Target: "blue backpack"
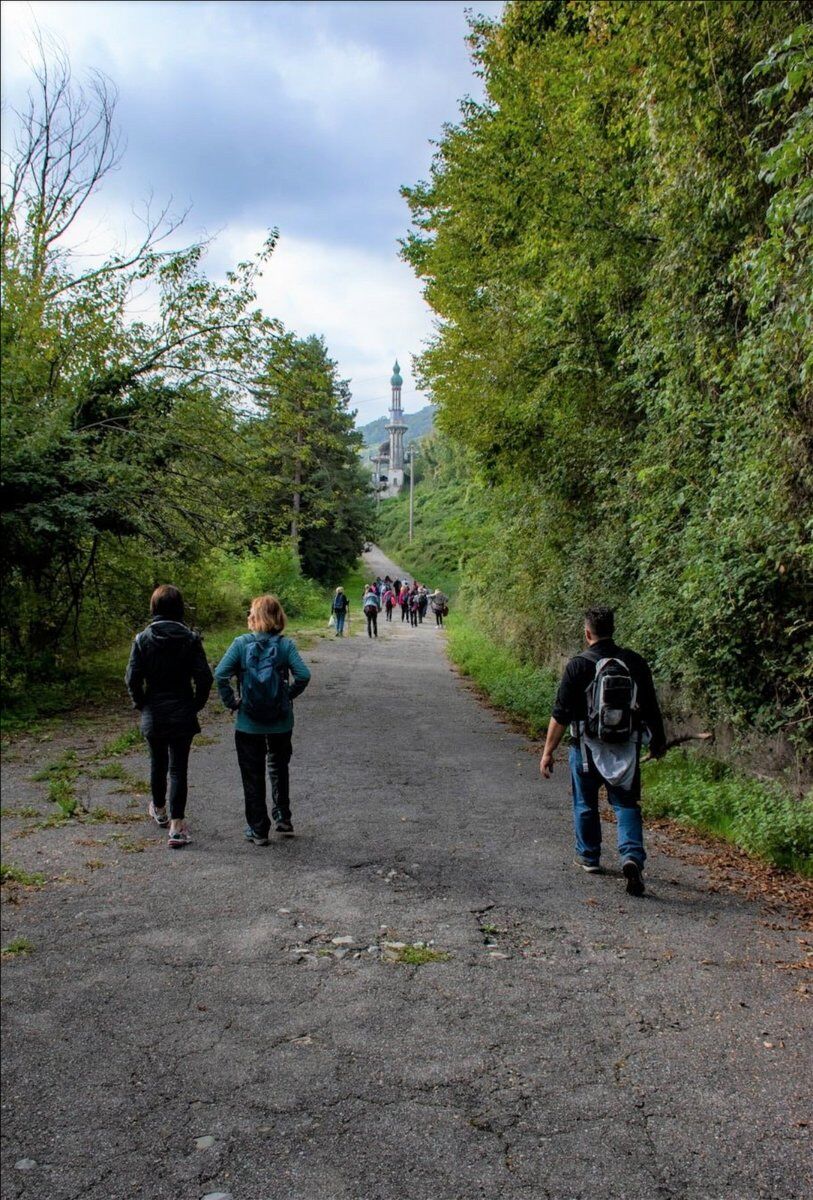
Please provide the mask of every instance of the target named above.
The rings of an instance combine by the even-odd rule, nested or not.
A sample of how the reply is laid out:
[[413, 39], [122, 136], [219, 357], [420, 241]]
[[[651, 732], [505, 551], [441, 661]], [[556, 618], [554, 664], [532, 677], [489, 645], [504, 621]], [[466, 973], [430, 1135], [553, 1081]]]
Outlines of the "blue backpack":
[[245, 647], [243, 667], [240, 680], [241, 694], [241, 707], [246, 716], [259, 724], [272, 724], [286, 716], [290, 708], [288, 691], [283, 675], [287, 663], [280, 647], [280, 636], [256, 635]]

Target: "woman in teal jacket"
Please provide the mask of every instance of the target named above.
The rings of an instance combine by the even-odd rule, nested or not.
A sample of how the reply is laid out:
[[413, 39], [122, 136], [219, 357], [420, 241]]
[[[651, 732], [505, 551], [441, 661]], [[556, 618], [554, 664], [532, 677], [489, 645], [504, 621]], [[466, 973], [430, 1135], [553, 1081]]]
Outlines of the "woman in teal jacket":
[[[272, 815], [278, 834], [293, 836], [290, 805], [289, 776], [294, 719], [292, 702], [308, 685], [311, 675], [292, 640], [282, 636], [286, 621], [284, 610], [275, 595], [264, 595], [253, 600], [248, 618], [249, 633], [236, 637], [215, 670], [215, 678], [220, 696], [225, 706], [236, 714], [235, 742], [244, 791], [246, 822], [245, 838], [257, 846], [269, 846], [270, 821], [266, 803], [265, 773], [267, 769], [272, 795]], [[243, 677], [246, 671], [247, 657], [252, 647], [255, 652], [273, 651], [275, 668], [280, 676], [276, 689], [278, 716], [273, 720], [262, 721], [242, 710]], [[231, 682], [236, 677], [241, 689], [241, 696], [236, 695]], [[295, 682], [288, 685], [289, 673]]]

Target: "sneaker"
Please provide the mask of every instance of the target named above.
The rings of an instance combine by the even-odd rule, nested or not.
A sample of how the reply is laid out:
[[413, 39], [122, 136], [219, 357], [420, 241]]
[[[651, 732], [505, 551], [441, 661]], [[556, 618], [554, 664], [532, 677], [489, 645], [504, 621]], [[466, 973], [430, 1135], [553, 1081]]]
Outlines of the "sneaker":
[[270, 840], [268, 836], [259, 834], [251, 827], [248, 825], [244, 831], [244, 836], [246, 840], [258, 846], [270, 846]]
[[161, 828], [165, 828], [169, 825], [170, 821], [165, 808], [157, 808], [152, 801], [149, 803], [148, 814]]
[[645, 887], [643, 879], [642, 867], [636, 860], [629, 858], [622, 863], [622, 872], [626, 880], [626, 889], [627, 893], [633, 896], [639, 897], [643, 895], [645, 891]]
[[603, 869], [598, 862], [594, 862], [581, 858], [576, 858], [576, 865], [580, 866], [586, 873], [602, 873]]
[[276, 824], [276, 831], [281, 834], [287, 836], [294, 836], [294, 829], [291, 821], [280, 820]]
[[168, 837], [168, 848], [175, 849], [183, 848], [191, 843], [191, 838], [187, 830], [183, 829], [182, 830], [171, 832]]

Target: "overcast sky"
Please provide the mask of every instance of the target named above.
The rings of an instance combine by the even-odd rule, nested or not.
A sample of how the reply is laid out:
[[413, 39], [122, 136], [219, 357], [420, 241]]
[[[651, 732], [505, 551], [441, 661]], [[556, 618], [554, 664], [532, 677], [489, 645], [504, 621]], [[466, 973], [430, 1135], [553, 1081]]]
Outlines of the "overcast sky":
[[427, 176], [432, 148], [444, 122], [456, 120], [460, 98], [481, 93], [467, 54], [465, 8], [497, 17], [503, 5], [493, 0], [465, 4], [452, 0], [298, 0], [294, 3], [228, 0], [205, 2], [5, 1], [2, 5], [3, 101], [17, 104], [28, 82], [34, 24], [62, 41], [77, 76], [93, 66], [107, 73], [119, 89], [118, 119], [127, 144], [121, 168], [107, 180], [84, 232], [92, 249], [135, 227], [131, 209], [152, 192], [157, 203], [173, 197], [176, 209], [192, 206], [183, 239], [218, 234], [206, 266], [214, 275], [260, 248], [266, 228], [280, 227], [280, 243], [260, 288], [263, 308], [300, 334], [323, 333], [342, 374], [350, 378], [360, 424], [383, 414], [388, 404], [388, 379], [396, 353], [405, 375], [404, 406], [410, 412], [426, 402], [412, 385], [411, 360], [431, 331], [431, 317], [410, 269], [398, 259], [397, 239], [408, 230], [408, 212], [398, 188]]

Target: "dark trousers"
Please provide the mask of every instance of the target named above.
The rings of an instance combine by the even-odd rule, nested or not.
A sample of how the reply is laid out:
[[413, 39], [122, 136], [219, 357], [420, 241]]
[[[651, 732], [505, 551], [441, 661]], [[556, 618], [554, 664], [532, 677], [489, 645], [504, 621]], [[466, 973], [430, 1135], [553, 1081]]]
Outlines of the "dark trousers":
[[164, 807], [167, 800], [167, 781], [169, 777], [169, 794], [170, 816], [174, 821], [184, 819], [188, 790], [187, 774], [189, 757], [193, 734], [170, 738], [150, 734], [145, 737], [149, 747], [151, 763], [150, 781], [153, 804], [158, 808]]
[[258, 835], [267, 836], [271, 824], [266, 803], [266, 766], [271, 789], [273, 821], [290, 821], [289, 765], [292, 753], [292, 732], [265, 734], [252, 734], [235, 730], [235, 743], [244, 792], [246, 822]]
[[409, 620], [409, 612], [407, 604], [401, 604], [401, 618], [402, 622]]
[[435, 611], [436, 622], [436, 626], [443, 626], [443, 615], [442, 611]]
[[386, 620], [391, 622], [392, 618], [392, 604], [388, 603], [386, 606]]
[[373, 636], [377, 637], [377, 622], [378, 612], [374, 609], [365, 609], [365, 614], [367, 622], [367, 632], [369, 637]]
[[410, 621], [411, 625], [416, 627], [418, 624], [418, 609], [410, 609]]

